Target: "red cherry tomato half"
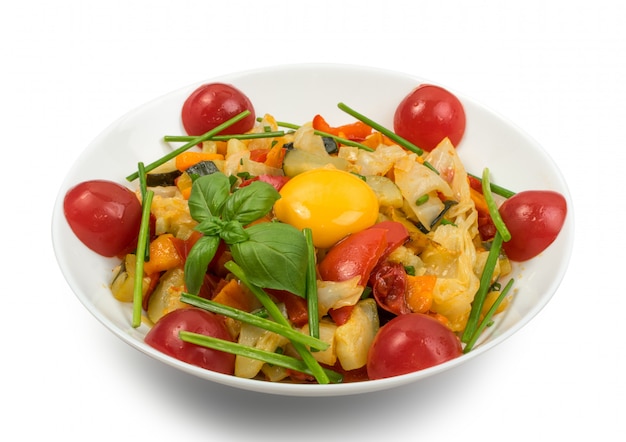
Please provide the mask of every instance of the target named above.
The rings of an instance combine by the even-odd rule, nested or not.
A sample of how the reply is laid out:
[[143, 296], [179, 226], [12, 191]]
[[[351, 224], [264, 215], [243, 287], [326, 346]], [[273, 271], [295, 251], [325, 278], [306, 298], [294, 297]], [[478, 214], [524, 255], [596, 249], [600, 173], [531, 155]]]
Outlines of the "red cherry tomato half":
[[239, 134], [244, 133], [252, 129], [256, 119], [254, 108], [250, 100], [243, 92], [231, 85], [220, 83], [209, 83], [199, 87], [187, 98], [183, 105], [181, 114], [183, 125], [187, 133], [194, 136], [202, 135], [246, 110], [250, 110], [250, 115], [225, 129], [219, 134]]
[[523, 261], [533, 258], [546, 249], [555, 240], [562, 228], [567, 212], [567, 204], [565, 198], [560, 193], [552, 191], [537, 191], [533, 190], [520, 192], [509, 198], [500, 206], [499, 210], [501, 217], [511, 234], [511, 239], [503, 244], [503, 248], [509, 258], [514, 261]]
[[319, 274], [323, 281], [344, 281], [352, 278], [356, 276], [360, 276], [360, 284], [365, 285], [372, 270], [386, 249], [387, 245], [387, 230], [374, 228], [369, 228], [350, 235], [332, 247], [318, 265]]
[[410, 313], [397, 316], [380, 328], [373, 342], [368, 354], [367, 367], [368, 377], [373, 380], [402, 375], [435, 366], [458, 357], [462, 355], [462, 347], [459, 339], [453, 332], [440, 322], [430, 316], [418, 313]]
[[445, 89], [432, 85], [423, 84], [419, 86], [404, 98], [397, 108], [394, 117], [394, 130], [396, 134], [404, 138], [426, 151], [431, 151], [447, 136], [454, 146], [458, 145], [465, 132], [466, 118], [463, 106], [457, 97]]
[[411, 312], [405, 297], [407, 285], [407, 275], [403, 265], [399, 263], [385, 262], [380, 264], [375, 268], [370, 276], [369, 282], [372, 289], [373, 296], [379, 307], [397, 315], [405, 314]]
[[160, 351], [179, 360], [210, 370], [226, 374], [234, 374], [235, 355], [186, 342], [180, 339], [179, 332], [186, 331], [230, 341], [232, 342], [232, 338], [227, 330], [222, 317], [215, 314], [198, 308], [191, 307], [172, 311], [164, 316], [150, 329], [145, 338], [147, 344]]
[[387, 246], [381, 258], [382, 259], [384, 258], [409, 239], [409, 233], [406, 227], [402, 223], [394, 221], [383, 221], [374, 225], [372, 228], [385, 229], [387, 232], [386, 236], [387, 242]]
[[134, 249], [140, 229], [142, 209], [141, 204], [134, 193], [129, 189], [117, 183], [104, 180], [93, 180], [78, 184], [67, 192], [64, 199], [64, 214], [74, 234], [88, 247], [99, 254], [108, 257], [119, 256]]

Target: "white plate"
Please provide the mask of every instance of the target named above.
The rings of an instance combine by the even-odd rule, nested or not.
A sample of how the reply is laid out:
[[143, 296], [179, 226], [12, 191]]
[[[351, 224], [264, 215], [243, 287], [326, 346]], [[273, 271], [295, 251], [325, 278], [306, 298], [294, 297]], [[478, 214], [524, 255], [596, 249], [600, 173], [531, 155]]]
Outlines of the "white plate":
[[243, 379], [204, 370], [169, 357], [146, 345], [142, 340], [148, 328], [134, 329], [131, 325], [131, 307], [115, 300], [107, 287], [117, 260], [103, 258], [90, 251], [75, 237], [64, 218], [62, 206], [65, 193], [70, 187], [84, 180], [100, 178], [126, 183], [124, 177], [133, 172], [140, 161], [148, 163], [160, 157], [171, 149], [161, 140], [165, 134], [184, 134], [179, 117], [184, 99], [200, 84], [209, 81], [220, 81], [234, 84], [249, 96], [259, 116], [269, 112], [278, 120], [301, 124], [311, 120], [316, 113], [322, 114], [334, 125], [355, 120], [337, 108], [338, 101], [344, 103], [387, 127], [391, 127], [394, 109], [404, 96], [420, 83], [431, 82], [412, 75], [347, 65], [304, 64], [283, 66], [243, 72], [203, 81], [163, 96], [125, 115], [102, 133], [79, 157], [59, 190], [52, 221], [53, 244], [59, 265], [68, 283], [84, 306], [105, 326], [125, 342], [156, 359], [201, 378], [238, 388], [274, 394], [301, 396], [338, 396], [386, 389], [417, 381], [462, 364], [504, 341], [526, 324], [548, 303], [562, 280], [568, 264], [573, 242], [572, 200], [560, 171], [546, 152], [532, 139], [512, 124], [479, 104], [452, 90], [463, 102], [467, 117], [467, 130], [457, 149], [468, 171], [480, 175], [484, 167], [489, 167], [493, 182], [516, 191], [531, 189], [551, 189], [564, 194], [569, 206], [568, 217], [558, 238], [541, 256], [515, 267], [513, 275], [516, 279], [514, 300], [505, 313], [498, 317], [495, 326], [490, 327], [474, 350], [454, 360], [429, 369], [389, 379], [334, 385], [295, 385]]

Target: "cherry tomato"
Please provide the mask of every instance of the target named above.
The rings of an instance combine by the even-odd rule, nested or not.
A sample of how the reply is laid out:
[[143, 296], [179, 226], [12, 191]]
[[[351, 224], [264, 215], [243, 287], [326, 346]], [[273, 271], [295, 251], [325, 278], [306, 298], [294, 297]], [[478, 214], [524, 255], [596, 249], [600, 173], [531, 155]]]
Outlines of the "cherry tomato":
[[532, 190], [520, 192], [506, 200], [499, 208], [500, 215], [511, 234], [511, 239], [503, 244], [503, 248], [509, 258], [514, 261], [523, 261], [533, 258], [546, 249], [555, 240], [562, 228], [567, 212], [567, 204], [565, 198], [560, 193], [552, 191], [540, 191]]
[[201, 309], [191, 307], [172, 311], [161, 318], [146, 335], [145, 342], [154, 348], [168, 355], [185, 362], [210, 370], [226, 374], [234, 374], [235, 355], [186, 342], [180, 339], [179, 331], [188, 331], [233, 342], [232, 338], [225, 326], [223, 317]]
[[331, 248], [318, 265], [318, 269], [321, 279], [327, 281], [344, 281], [352, 278], [356, 276], [360, 276], [360, 284], [364, 286], [366, 284], [372, 270], [377, 263], [387, 247], [386, 229], [369, 228], [348, 236], [348, 237]]
[[401, 222], [392, 221], [386, 220], [388, 221], [382, 221], [374, 225], [373, 228], [384, 229], [387, 231], [387, 246], [381, 258], [381, 259], [387, 256], [398, 247], [406, 242], [409, 237], [409, 233], [406, 227]]
[[394, 116], [394, 130], [396, 134], [404, 138], [426, 151], [431, 151], [447, 136], [454, 146], [458, 145], [465, 131], [466, 119], [464, 108], [458, 98], [445, 89], [432, 85], [424, 84], [419, 86], [406, 96], [398, 106]]
[[381, 379], [405, 374], [435, 366], [458, 357], [463, 353], [459, 338], [448, 328], [440, 322], [428, 315], [417, 313], [410, 313], [397, 316], [381, 327], [374, 339], [368, 354], [367, 371], [370, 379]]
[[397, 315], [405, 314], [411, 311], [406, 301], [407, 279], [406, 271], [401, 263], [383, 262], [374, 269], [370, 277], [369, 282], [372, 289], [372, 293], [379, 307]]
[[219, 134], [237, 134], [244, 133], [252, 129], [256, 119], [254, 108], [250, 100], [243, 92], [231, 85], [220, 83], [209, 83], [199, 87], [187, 98], [182, 107], [182, 122], [187, 133], [194, 136], [201, 135], [216, 127], [246, 110], [250, 110], [250, 115], [225, 129]]
[[117, 183], [104, 180], [92, 180], [78, 184], [67, 192], [64, 199], [64, 214], [74, 234], [88, 247], [99, 254], [108, 257], [119, 256], [134, 249], [140, 229], [142, 209], [141, 204], [134, 193], [129, 189]]

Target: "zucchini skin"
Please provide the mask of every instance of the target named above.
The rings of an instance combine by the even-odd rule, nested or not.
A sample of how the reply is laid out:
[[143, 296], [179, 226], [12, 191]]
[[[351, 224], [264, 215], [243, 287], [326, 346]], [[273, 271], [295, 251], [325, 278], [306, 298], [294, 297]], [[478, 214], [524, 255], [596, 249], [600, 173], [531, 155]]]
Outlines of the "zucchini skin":
[[146, 185], [149, 187], [154, 187], [163, 186], [161, 187], [174, 186], [175, 184], [175, 180], [183, 173], [178, 170], [173, 170], [173, 171], [157, 173], [150, 173], [146, 174]]

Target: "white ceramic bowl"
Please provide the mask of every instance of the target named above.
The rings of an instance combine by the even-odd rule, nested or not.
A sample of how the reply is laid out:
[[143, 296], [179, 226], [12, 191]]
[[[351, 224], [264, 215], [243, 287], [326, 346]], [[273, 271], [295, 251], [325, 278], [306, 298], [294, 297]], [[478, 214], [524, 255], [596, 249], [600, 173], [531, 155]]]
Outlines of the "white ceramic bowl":
[[184, 134], [179, 114], [183, 101], [200, 84], [210, 81], [219, 81], [233, 84], [249, 96], [259, 116], [269, 112], [278, 120], [301, 124], [311, 120], [316, 113], [323, 114], [334, 126], [355, 120], [336, 107], [340, 101], [391, 129], [394, 109], [404, 96], [420, 83], [434, 83], [412, 75], [355, 66], [315, 64], [302, 64], [253, 70], [206, 80], [171, 93], [146, 104], [122, 117], [96, 138], [78, 158], [59, 190], [52, 221], [52, 239], [58, 263], [69, 285], [83, 304], [102, 324], [127, 343], [157, 360], [204, 379], [242, 389], [281, 395], [308, 396], [337, 396], [381, 390], [421, 380], [464, 363], [501, 343], [530, 321], [550, 300], [564, 276], [572, 249], [573, 237], [572, 201], [566, 184], [558, 168], [549, 156], [534, 140], [508, 121], [477, 103], [452, 90], [462, 100], [467, 116], [466, 134], [457, 149], [468, 171], [478, 175], [488, 166], [494, 182], [512, 190], [549, 189], [563, 193], [570, 208], [564, 227], [556, 241], [538, 257], [514, 268], [515, 296], [511, 305], [484, 334], [475, 348], [467, 354], [436, 367], [389, 379], [332, 385], [305, 385], [269, 382], [236, 378], [195, 367], [167, 356], [146, 345], [143, 340], [147, 327], [135, 329], [131, 326], [131, 306], [115, 300], [107, 287], [117, 260], [104, 258], [90, 251], [74, 236], [63, 215], [63, 198], [68, 189], [81, 181], [99, 178], [125, 183], [125, 177], [135, 170], [138, 162], [150, 163], [171, 149], [161, 138], [167, 134]]

